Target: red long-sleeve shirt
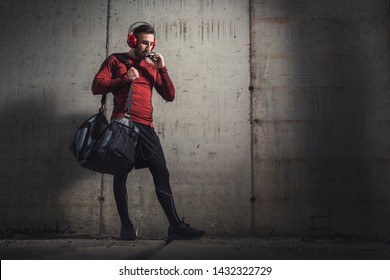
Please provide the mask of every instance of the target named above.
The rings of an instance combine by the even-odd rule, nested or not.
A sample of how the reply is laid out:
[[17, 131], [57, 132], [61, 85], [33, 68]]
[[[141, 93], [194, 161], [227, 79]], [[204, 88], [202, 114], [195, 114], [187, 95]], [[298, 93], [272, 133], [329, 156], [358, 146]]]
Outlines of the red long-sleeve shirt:
[[[161, 96], [167, 101], [173, 101], [175, 97], [175, 88], [170, 78], [166, 67], [158, 68], [153, 64], [144, 59], [140, 60], [134, 60], [127, 56], [131, 66], [137, 69], [140, 77], [132, 82], [132, 92], [130, 117], [132, 121], [141, 123], [153, 127], [153, 118], [152, 91], [154, 87]], [[92, 91], [94, 95], [106, 94], [112, 92], [114, 96], [114, 106], [111, 118], [122, 118], [126, 114], [127, 100], [130, 84], [126, 66], [117, 59], [114, 55], [110, 55], [103, 63], [100, 69], [93, 80]]]

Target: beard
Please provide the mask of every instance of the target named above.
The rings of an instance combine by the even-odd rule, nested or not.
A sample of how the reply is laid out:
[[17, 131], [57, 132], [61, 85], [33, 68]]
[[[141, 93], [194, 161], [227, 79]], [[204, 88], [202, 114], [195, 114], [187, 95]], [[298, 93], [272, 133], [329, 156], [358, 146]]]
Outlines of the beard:
[[142, 51], [141, 49], [136, 48], [135, 47], [134, 52], [137, 57], [137, 58], [141, 59], [145, 59], [146, 57], [147, 52], [146, 51]]

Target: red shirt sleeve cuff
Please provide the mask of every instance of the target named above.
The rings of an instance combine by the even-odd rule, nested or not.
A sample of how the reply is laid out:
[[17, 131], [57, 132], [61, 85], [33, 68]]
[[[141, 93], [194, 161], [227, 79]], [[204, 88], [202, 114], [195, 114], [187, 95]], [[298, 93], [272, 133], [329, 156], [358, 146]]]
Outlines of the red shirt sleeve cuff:
[[158, 71], [161, 73], [166, 73], [167, 71], [167, 69], [165, 65], [164, 67], [160, 68], [158, 68]]

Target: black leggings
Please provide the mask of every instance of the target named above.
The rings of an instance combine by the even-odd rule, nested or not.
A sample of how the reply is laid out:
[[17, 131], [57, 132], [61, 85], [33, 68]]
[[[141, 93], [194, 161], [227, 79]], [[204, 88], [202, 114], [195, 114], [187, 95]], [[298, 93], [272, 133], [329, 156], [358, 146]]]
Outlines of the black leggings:
[[[151, 163], [148, 167], [152, 175], [158, 200], [164, 211], [171, 225], [176, 225], [180, 224], [180, 220], [178, 216], [175, 208], [174, 201], [170, 185], [169, 178], [169, 172], [165, 162], [158, 162], [156, 163]], [[128, 210], [128, 206], [126, 182], [128, 174], [121, 176], [114, 176], [113, 188], [114, 190], [114, 195], [118, 211], [121, 221], [121, 225], [125, 226], [131, 223]]]

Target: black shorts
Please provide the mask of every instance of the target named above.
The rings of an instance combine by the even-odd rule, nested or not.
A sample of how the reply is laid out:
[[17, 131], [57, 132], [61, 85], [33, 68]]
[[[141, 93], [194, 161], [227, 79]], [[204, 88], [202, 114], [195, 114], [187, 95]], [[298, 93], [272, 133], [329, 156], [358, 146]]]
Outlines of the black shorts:
[[161, 162], [166, 162], [163, 150], [159, 138], [155, 132], [154, 128], [150, 127], [150, 126], [134, 122], [140, 132], [136, 149], [136, 157], [135, 168], [139, 169], [147, 167], [151, 164]]

